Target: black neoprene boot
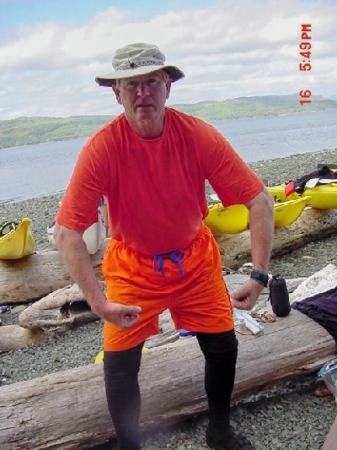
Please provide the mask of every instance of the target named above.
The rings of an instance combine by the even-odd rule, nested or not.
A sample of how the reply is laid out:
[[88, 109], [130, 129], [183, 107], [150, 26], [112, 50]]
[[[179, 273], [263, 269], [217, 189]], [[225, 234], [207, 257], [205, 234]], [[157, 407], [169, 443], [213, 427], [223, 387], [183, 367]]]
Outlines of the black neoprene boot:
[[104, 352], [104, 363], [105, 385], [108, 406], [117, 436], [118, 450], [140, 450], [141, 448], [138, 424], [141, 406], [141, 401], [138, 380], [138, 373], [140, 365], [142, 348], [143, 344], [128, 350], [116, 352]]
[[206, 441], [209, 448], [217, 450], [255, 450], [255, 449], [248, 439], [244, 436], [238, 433], [238, 434], [234, 432], [233, 427], [229, 426], [225, 429], [220, 431], [219, 428], [213, 431], [211, 426], [209, 426], [206, 433]]
[[211, 334], [205, 333], [197, 333], [197, 337], [200, 347], [204, 354], [205, 358], [205, 389], [207, 394], [209, 411], [209, 423], [206, 435], [206, 441], [208, 446], [213, 449], [220, 450], [253, 450], [254, 448], [250, 442], [243, 436], [235, 433], [230, 424], [230, 401], [234, 383], [238, 344], [234, 331], [232, 330], [227, 332]]

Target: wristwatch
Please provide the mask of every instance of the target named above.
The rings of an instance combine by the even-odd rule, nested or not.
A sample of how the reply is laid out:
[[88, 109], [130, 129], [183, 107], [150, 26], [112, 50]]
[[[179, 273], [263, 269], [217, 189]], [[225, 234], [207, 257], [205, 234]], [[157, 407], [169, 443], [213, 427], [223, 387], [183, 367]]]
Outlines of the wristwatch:
[[269, 277], [267, 273], [257, 270], [253, 269], [249, 277], [263, 286], [266, 287], [268, 286]]

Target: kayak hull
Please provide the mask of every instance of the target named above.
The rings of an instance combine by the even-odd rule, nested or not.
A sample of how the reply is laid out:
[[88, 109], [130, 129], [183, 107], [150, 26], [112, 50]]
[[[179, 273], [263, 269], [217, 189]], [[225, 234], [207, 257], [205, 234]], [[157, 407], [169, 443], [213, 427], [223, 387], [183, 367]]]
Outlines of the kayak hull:
[[275, 228], [279, 228], [288, 226], [297, 220], [302, 213], [304, 209], [308, 204], [310, 200], [310, 196], [305, 196], [297, 199], [276, 203], [274, 205], [274, 220]]
[[[209, 227], [213, 234], [237, 234], [249, 229], [249, 210], [243, 205], [232, 205], [228, 207], [224, 207], [221, 202], [209, 205], [209, 211], [207, 216], [204, 220], [204, 223]], [[304, 209], [310, 200], [310, 196], [306, 196], [282, 202], [275, 202], [274, 207], [274, 224], [275, 228], [285, 227], [288, 226], [298, 219]]]
[[35, 241], [31, 231], [31, 219], [25, 217], [16, 227], [0, 238], [0, 259], [7, 260], [13, 260], [20, 259], [26, 256], [33, 254], [35, 251]]
[[209, 211], [207, 216], [204, 220], [204, 222], [210, 229], [214, 234], [236, 234], [244, 231], [249, 228], [249, 212], [247, 208], [243, 205], [232, 205], [228, 207], [224, 207], [220, 201], [219, 203], [213, 204], [209, 206]]

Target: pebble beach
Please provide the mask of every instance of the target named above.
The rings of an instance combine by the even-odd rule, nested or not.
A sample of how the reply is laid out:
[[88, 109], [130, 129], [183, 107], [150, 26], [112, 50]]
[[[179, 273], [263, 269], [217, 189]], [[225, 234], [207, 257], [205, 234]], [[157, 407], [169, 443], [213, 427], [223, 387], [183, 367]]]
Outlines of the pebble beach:
[[[312, 394], [317, 381], [317, 374], [308, 375], [261, 392], [255, 396], [234, 404], [232, 410], [232, 424], [249, 438], [257, 450], [308, 450], [321, 449], [327, 434], [337, 414], [337, 405], [334, 396], [317, 397]], [[93, 363], [96, 354], [102, 349], [102, 322], [96, 321], [59, 336], [46, 344], [42, 344], [0, 354], [0, 386], [42, 376], [51, 373]], [[331, 236], [327, 238], [312, 242], [289, 254], [273, 259], [270, 266], [270, 273], [279, 273], [286, 278], [308, 277], [329, 264], [337, 264], [337, 236]], [[337, 149], [295, 155], [285, 158], [261, 161], [249, 164], [266, 184], [273, 185], [295, 179], [316, 169], [318, 164], [337, 164]], [[0, 221], [18, 221], [25, 217], [32, 218], [32, 230], [36, 243], [36, 250], [44, 250], [50, 248], [46, 230], [53, 223], [62, 193], [16, 203], [0, 204]], [[171, 427], [143, 435], [143, 450], [173, 449], [178, 450], [206, 450], [205, 433], [208, 418], [206, 413]], [[17, 322], [17, 313], [8, 312], [0, 315], [3, 326]], [[109, 449], [113, 450], [117, 448], [115, 440], [104, 445], [93, 447], [97, 450]], [[207, 186], [207, 195], [212, 192]]]

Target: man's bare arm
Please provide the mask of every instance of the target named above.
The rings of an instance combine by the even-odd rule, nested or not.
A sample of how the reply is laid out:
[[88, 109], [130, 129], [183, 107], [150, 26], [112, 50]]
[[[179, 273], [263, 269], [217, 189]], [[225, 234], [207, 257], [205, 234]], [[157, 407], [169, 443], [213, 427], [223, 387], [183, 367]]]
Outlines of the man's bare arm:
[[81, 234], [56, 223], [54, 233], [54, 238], [63, 260], [71, 276], [81, 289], [93, 312], [102, 318], [113, 323], [120, 328], [124, 329], [133, 326], [139, 319], [139, 315], [141, 308], [137, 306], [127, 306], [117, 303], [108, 302], [101, 288], [92, 265], [91, 259]]

